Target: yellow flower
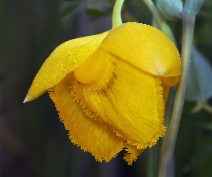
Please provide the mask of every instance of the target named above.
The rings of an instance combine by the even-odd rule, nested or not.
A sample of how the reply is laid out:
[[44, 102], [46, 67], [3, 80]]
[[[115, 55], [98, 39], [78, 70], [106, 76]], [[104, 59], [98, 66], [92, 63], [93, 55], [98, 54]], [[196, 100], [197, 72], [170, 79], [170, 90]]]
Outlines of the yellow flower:
[[69, 133], [71, 141], [79, 146], [84, 150], [89, 152], [99, 161], [103, 160], [108, 161], [124, 148], [128, 151], [124, 158], [130, 165], [134, 161], [143, 150], [154, 145], [158, 139], [164, 135], [166, 129], [163, 123], [164, 119], [165, 100], [168, 94], [169, 87], [177, 84], [181, 70], [181, 63], [179, 54], [173, 43], [161, 32], [155, 28], [150, 26], [138, 23], [126, 23], [107, 32], [97, 35], [80, 38], [68, 41], [58, 46], [44, 63], [35, 78], [28, 92], [25, 102], [32, 100], [36, 98], [45, 92], [48, 91], [59, 113], [61, 119]]

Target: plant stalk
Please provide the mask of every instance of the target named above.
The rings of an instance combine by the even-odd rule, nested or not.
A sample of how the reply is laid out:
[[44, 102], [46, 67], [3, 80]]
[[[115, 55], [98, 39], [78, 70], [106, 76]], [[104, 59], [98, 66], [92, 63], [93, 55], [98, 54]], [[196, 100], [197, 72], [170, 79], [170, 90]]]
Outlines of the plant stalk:
[[156, 24], [159, 29], [163, 28], [161, 26], [161, 17], [159, 13], [152, 0], [143, 0], [144, 2], [151, 12], [154, 18]]
[[160, 165], [159, 172], [159, 177], [168, 177], [170, 173], [170, 167], [173, 155], [175, 145], [178, 131], [180, 123], [182, 113], [184, 102], [186, 86], [188, 75], [190, 63], [191, 49], [192, 45], [193, 37], [195, 22], [195, 18], [190, 18], [190, 17], [186, 15], [182, 15], [183, 26], [182, 47], [182, 54], [181, 52], [182, 60], [182, 72], [180, 81], [177, 88], [173, 109], [172, 116], [168, 131], [166, 136], [166, 141], [164, 147], [163, 154], [163, 158]]
[[124, 2], [124, 0], [116, 0], [113, 10], [112, 19], [112, 28], [114, 28], [122, 24], [121, 14], [122, 8], [122, 6]]

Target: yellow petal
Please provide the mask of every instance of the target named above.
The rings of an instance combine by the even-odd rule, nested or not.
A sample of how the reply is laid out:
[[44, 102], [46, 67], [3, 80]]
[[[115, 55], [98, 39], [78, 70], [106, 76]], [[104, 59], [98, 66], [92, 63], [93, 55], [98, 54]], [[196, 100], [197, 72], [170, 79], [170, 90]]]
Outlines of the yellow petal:
[[84, 150], [89, 152], [94, 155], [97, 160], [101, 161], [103, 160], [108, 161], [118, 153], [124, 146], [124, 142], [121, 138], [117, 137], [110, 127], [106, 124], [102, 122], [94, 120], [86, 116], [86, 115], [81, 108], [77, 102], [77, 101], [72, 95], [70, 87], [73, 80], [73, 72], [64, 78], [59, 84], [55, 86], [55, 92], [50, 95], [54, 102], [56, 107], [60, 114], [60, 117], [66, 128], [69, 132], [70, 138], [72, 142], [80, 146]]
[[[88, 84], [93, 82], [97, 80], [102, 74], [105, 68], [105, 67], [104, 63], [106, 62], [97, 56], [94, 61], [93, 59], [95, 58], [93, 56], [89, 56], [82, 64], [82, 65], [74, 70], [74, 74], [78, 81], [84, 84]], [[95, 55], [94, 53], [93, 55]]]
[[163, 94], [160, 77], [154, 76], [142, 71], [126, 62], [108, 53], [102, 49], [98, 49], [92, 57], [94, 62], [96, 57], [101, 57], [105, 62], [105, 69], [98, 81], [88, 84], [77, 83], [82, 90], [85, 101], [89, 108], [99, 115], [102, 120], [112, 126], [117, 135], [126, 140], [128, 144], [136, 145], [139, 149], [154, 145], [158, 139], [164, 135], [165, 129], [163, 122], [164, 107]]
[[124, 160], [129, 164], [127, 165], [132, 165], [132, 163], [136, 161], [138, 156], [146, 149], [138, 149], [134, 146], [127, 145], [126, 149], [127, 153], [124, 154]]
[[102, 43], [102, 47], [107, 51], [113, 54], [139, 68], [145, 71], [154, 75], [167, 77], [174, 76], [179, 76], [181, 72], [181, 62], [179, 53], [175, 46], [172, 42], [167, 36], [157, 29], [148, 25], [143, 24], [139, 23], [130, 22], [125, 24], [121, 25], [116, 28], [112, 29]]
[[65, 76], [76, 68], [80, 65], [91, 55], [95, 52], [101, 43], [103, 39], [107, 34], [107, 32], [101, 34], [85, 37], [74, 39], [66, 42], [57, 47], [52, 53], [46, 60], [43, 64], [36, 76], [32, 84], [24, 101], [25, 102], [30, 101], [36, 98], [45, 92], [46, 90], [60, 82]]
[[176, 77], [161, 77], [163, 87], [164, 86], [166, 86], [171, 87], [176, 85], [179, 81], [179, 76], [174, 76]]

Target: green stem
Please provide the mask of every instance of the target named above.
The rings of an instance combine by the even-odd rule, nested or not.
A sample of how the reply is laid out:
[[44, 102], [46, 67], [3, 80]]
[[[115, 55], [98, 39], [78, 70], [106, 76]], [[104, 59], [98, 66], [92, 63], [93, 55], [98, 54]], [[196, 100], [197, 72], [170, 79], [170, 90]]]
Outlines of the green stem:
[[[176, 91], [176, 88], [174, 87], [170, 89], [170, 91], [168, 99], [166, 103], [165, 116], [165, 125], [168, 127], [170, 123], [170, 118], [172, 114], [173, 105], [174, 103], [174, 99]], [[161, 164], [164, 157], [163, 156], [164, 148], [166, 140], [167, 140], [167, 136], [164, 136], [161, 140], [160, 152], [159, 159], [159, 164]], [[158, 169], [158, 173], [159, 171], [159, 166], [157, 167]]]
[[147, 169], [147, 175], [145, 176], [150, 177], [155, 177], [157, 173], [157, 164], [159, 152], [159, 144], [156, 144], [156, 145], [149, 149], [148, 150], [148, 154]]
[[122, 6], [124, 2], [124, 0], [116, 0], [113, 11], [112, 18], [112, 27], [114, 28], [122, 24], [121, 14]]
[[187, 81], [190, 62], [191, 48], [193, 39], [193, 35], [195, 22], [195, 18], [190, 18], [190, 17], [186, 15], [182, 15], [183, 27], [182, 49], [182, 72], [180, 81], [177, 88], [174, 105], [172, 115], [171, 122], [166, 136], [167, 136], [163, 152], [163, 157], [162, 161], [160, 165], [159, 173], [159, 177], [168, 177], [169, 175], [170, 170], [170, 166], [172, 159], [175, 145], [178, 131], [182, 113], [184, 102], [186, 85]]
[[153, 15], [153, 26], [157, 28], [167, 35], [175, 44], [176, 46], [176, 41], [173, 33], [170, 27], [163, 18], [160, 14], [152, 1], [153, 0], [143, 0], [144, 2], [147, 6]]
[[157, 26], [160, 30], [161, 28], [161, 18], [159, 13], [152, 0], [143, 0], [146, 5], [149, 9], [153, 15], [154, 18]]

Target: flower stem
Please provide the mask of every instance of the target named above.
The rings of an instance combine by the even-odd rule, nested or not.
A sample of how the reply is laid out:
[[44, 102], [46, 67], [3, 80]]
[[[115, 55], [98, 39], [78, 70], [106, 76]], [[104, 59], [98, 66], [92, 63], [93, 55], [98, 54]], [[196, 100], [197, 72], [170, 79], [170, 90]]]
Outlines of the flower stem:
[[195, 18], [205, 0], [186, 0], [182, 13], [182, 23], [183, 28], [182, 37], [182, 54], [181, 52], [182, 60], [182, 72], [180, 81], [177, 88], [173, 109], [172, 116], [167, 135], [163, 151], [163, 158], [160, 164], [159, 173], [159, 177], [168, 177], [170, 174], [170, 166], [172, 159], [175, 145], [178, 131], [182, 113], [184, 102], [186, 86], [188, 75], [190, 63], [191, 50], [192, 46], [193, 37], [195, 22]]
[[112, 18], [112, 27], [114, 28], [122, 24], [121, 14], [122, 6], [124, 2], [124, 0], [116, 0], [113, 11]]
[[144, 2], [151, 12], [153, 16], [155, 21], [158, 28], [161, 29], [161, 17], [159, 13], [152, 0], [143, 0]]
[[163, 152], [163, 157], [162, 161], [160, 165], [159, 173], [159, 177], [168, 177], [169, 175], [170, 170], [170, 166], [172, 158], [175, 145], [178, 131], [182, 113], [184, 102], [186, 85], [188, 77], [188, 74], [190, 62], [191, 49], [192, 45], [194, 28], [195, 22], [195, 17], [190, 17], [185, 14], [182, 15], [183, 27], [182, 50], [182, 55], [181, 53], [182, 59], [182, 72], [180, 81], [178, 85], [175, 98], [171, 120], [167, 134], [166, 140]]

